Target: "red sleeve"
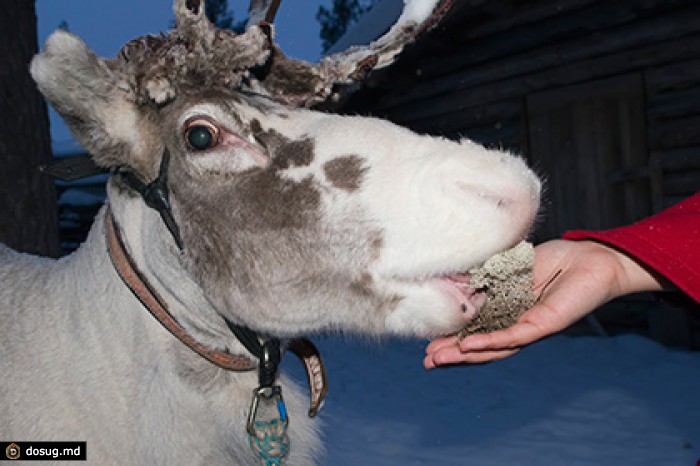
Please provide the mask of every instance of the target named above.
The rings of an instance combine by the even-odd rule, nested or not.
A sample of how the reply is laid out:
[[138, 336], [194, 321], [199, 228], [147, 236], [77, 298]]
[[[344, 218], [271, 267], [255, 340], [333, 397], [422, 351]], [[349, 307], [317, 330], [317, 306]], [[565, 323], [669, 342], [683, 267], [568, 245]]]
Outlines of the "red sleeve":
[[693, 196], [653, 216], [631, 225], [597, 232], [578, 230], [565, 233], [563, 238], [572, 240], [591, 239], [611, 245], [629, 254], [667, 278], [693, 299], [700, 303], [700, 191]]

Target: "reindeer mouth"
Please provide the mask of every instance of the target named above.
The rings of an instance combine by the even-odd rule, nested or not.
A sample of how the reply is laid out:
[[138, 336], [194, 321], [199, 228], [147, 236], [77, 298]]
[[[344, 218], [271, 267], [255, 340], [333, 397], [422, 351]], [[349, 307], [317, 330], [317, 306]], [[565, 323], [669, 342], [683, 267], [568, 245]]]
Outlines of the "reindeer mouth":
[[492, 256], [483, 265], [471, 269], [466, 273], [457, 273], [445, 275], [440, 278], [444, 285], [460, 303], [470, 323], [459, 332], [460, 338], [472, 333], [487, 332], [506, 328], [515, 323], [521, 314], [534, 305], [536, 301], [533, 291], [534, 248], [532, 244], [523, 241], [512, 248]]
[[470, 274], [466, 272], [459, 272], [446, 275], [438, 278], [438, 282], [443, 289], [459, 303], [465, 316], [470, 319], [476, 316], [487, 300], [487, 286], [477, 286], [472, 283], [472, 278]]

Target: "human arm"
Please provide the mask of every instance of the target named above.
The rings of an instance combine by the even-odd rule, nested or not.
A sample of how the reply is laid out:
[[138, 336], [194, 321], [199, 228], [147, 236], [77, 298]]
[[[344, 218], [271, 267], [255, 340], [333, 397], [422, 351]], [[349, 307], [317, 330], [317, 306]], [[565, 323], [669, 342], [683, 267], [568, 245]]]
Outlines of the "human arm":
[[453, 336], [433, 341], [426, 350], [425, 367], [432, 368], [440, 365], [462, 363], [480, 363], [504, 358], [517, 352], [520, 348], [565, 328], [601, 305], [619, 296], [635, 292], [661, 290], [663, 285], [660, 277], [634, 259], [616, 249], [594, 241], [553, 240], [535, 247], [534, 292], [539, 299], [536, 305], [524, 313], [516, 324], [504, 330], [468, 336], [460, 342]]
[[[607, 301], [632, 292], [659, 290], [667, 279], [700, 303], [700, 192], [685, 201], [654, 216], [632, 225], [600, 232], [578, 231], [566, 233], [565, 238], [584, 241], [555, 240], [537, 246], [534, 271], [535, 295], [542, 293], [537, 305], [523, 314], [517, 323], [508, 329], [484, 334], [470, 336], [459, 342], [454, 336], [436, 340], [427, 347], [424, 363], [426, 369], [445, 364], [486, 362], [510, 356], [524, 346], [563, 329]], [[559, 276], [551, 280], [559, 269]]]

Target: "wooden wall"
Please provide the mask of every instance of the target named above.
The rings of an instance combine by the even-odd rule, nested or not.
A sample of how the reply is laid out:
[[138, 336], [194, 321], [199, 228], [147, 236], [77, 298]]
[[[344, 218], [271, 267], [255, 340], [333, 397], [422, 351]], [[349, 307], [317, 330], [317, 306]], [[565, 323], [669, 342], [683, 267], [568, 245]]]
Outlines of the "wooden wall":
[[456, 138], [466, 136], [486, 144], [511, 149], [527, 156], [532, 165], [548, 179], [545, 201], [547, 220], [537, 233], [541, 239], [556, 236], [569, 228], [604, 228], [636, 220], [700, 190], [700, 2], [689, 0], [463, 0], [441, 28], [428, 35], [387, 72], [376, 75], [364, 90], [350, 98], [344, 111], [382, 116], [417, 131]]
[[[374, 75], [361, 91], [349, 98], [342, 111], [383, 117], [420, 132], [456, 138], [465, 136], [491, 146], [510, 149], [526, 156], [530, 164], [545, 178], [544, 221], [536, 228], [535, 241], [556, 237], [570, 228], [601, 229], [629, 223], [658, 211], [700, 190], [700, 2], [691, 0], [462, 0], [441, 28], [425, 37], [388, 70]], [[668, 344], [700, 348], [700, 314], [698, 304], [686, 303], [683, 307], [660, 305], [654, 296], [618, 301], [597, 313], [607, 328], [635, 328]]]

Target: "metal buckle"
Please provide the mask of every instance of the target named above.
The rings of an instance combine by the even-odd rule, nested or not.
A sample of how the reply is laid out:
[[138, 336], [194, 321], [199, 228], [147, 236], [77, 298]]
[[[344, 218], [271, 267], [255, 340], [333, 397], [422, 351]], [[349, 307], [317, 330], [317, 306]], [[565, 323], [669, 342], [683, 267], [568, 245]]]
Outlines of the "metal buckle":
[[260, 399], [263, 398], [268, 400], [274, 398], [276, 403], [280, 421], [286, 424], [288, 420], [286, 407], [282, 395], [281, 387], [275, 384], [274, 386], [260, 387], [254, 390], [248, 416], [246, 428], [249, 435], [254, 436], [256, 435], [255, 425]]

